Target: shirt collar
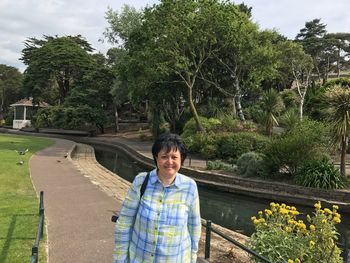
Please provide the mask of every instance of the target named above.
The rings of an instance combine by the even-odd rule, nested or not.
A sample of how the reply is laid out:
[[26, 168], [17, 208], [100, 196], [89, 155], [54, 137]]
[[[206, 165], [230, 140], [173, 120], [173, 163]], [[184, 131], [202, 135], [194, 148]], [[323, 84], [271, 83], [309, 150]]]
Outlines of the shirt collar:
[[[150, 172], [150, 176], [149, 180], [151, 184], [156, 184], [154, 183], [159, 182], [161, 185], [162, 183], [159, 179], [157, 175], [157, 169], [155, 169]], [[177, 172], [174, 183], [171, 185], [175, 185], [178, 188], [180, 188], [181, 182], [181, 175], [178, 173]]]

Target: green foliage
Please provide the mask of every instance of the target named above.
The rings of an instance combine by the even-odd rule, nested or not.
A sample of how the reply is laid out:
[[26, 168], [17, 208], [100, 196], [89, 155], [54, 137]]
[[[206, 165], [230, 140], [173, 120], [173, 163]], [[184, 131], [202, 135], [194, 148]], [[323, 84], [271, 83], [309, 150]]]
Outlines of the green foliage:
[[16, 68], [2, 64], [0, 64], [0, 122], [3, 122], [3, 119], [8, 119], [10, 113], [8, 112], [10, 104], [14, 103], [18, 100], [23, 98], [24, 96], [23, 92], [21, 88], [23, 76], [22, 75], [17, 68]]
[[82, 105], [77, 107], [68, 107], [56, 106], [48, 108], [40, 109], [37, 114], [33, 120], [36, 127], [49, 127], [54, 128], [77, 129], [90, 129], [94, 125], [99, 127], [106, 122], [106, 117], [103, 111], [95, 108], [92, 108], [86, 105]]
[[261, 168], [262, 168], [263, 154], [254, 152], [249, 152], [242, 154], [238, 159], [236, 163], [238, 173], [246, 177], [249, 177], [259, 175]]
[[271, 141], [264, 152], [265, 156], [263, 164], [264, 167], [263, 176], [272, 176], [281, 173], [287, 173], [294, 176], [298, 168], [302, 167], [306, 161], [316, 158], [329, 149], [329, 134], [327, 128], [321, 123], [314, 121], [304, 120], [303, 122], [299, 123], [289, 131], [282, 135], [274, 138]]
[[297, 108], [299, 103], [300, 98], [299, 97], [295, 91], [295, 90], [290, 89], [286, 89], [282, 91], [281, 90], [280, 95], [281, 97], [286, 108], [286, 109], [293, 108]]
[[299, 185], [307, 187], [310, 187], [326, 189], [335, 189], [344, 188], [345, 184], [344, 183], [344, 178], [340, 175], [339, 170], [335, 168], [330, 159], [326, 157], [321, 157], [323, 158], [308, 161], [306, 164], [297, 171], [295, 178], [295, 182]]
[[307, 223], [297, 217], [300, 215], [296, 208], [283, 204], [270, 203], [270, 208], [259, 212], [257, 217], [254, 216], [250, 219], [253, 221], [256, 230], [251, 237], [252, 245], [252, 249], [267, 258], [272, 262], [305, 263], [341, 263], [342, 259], [340, 255], [341, 251], [336, 244], [339, 234], [336, 229], [335, 225], [341, 222], [341, 215], [337, 212], [338, 207], [334, 205], [332, 210], [326, 208], [322, 210], [319, 202], [315, 204], [315, 211], [312, 216], [306, 215]]
[[217, 139], [218, 138], [214, 133], [208, 132], [210, 133], [207, 132], [203, 133], [197, 133], [193, 135], [185, 137], [183, 137], [187, 147], [190, 152], [195, 153], [201, 153], [204, 158], [211, 159], [216, 158], [218, 153], [218, 146]]
[[345, 87], [350, 88], [350, 78], [335, 78], [337, 79], [332, 79], [327, 81], [324, 85], [325, 90], [326, 89], [331, 88], [335, 86], [339, 86], [345, 88]]
[[35, 102], [40, 101], [45, 101], [51, 104], [58, 101], [62, 104], [67, 96], [72, 87], [77, 82], [81, 81], [87, 71], [91, 68], [93, 60], [90, 52], [94, 51], [90, 45], [80, 34], [76, 36], [70, 36], [58, 37], [44, 36], [44, 39], [28, 38], [25, 42], [25, 47], [22, 51], [22, 55], [21, 59], [24, 64], [28, 66], [25, 72], [24, 77], [23, 85], [28, 95], [33, 97]]
[[262, 152], [268, 144], [268, 139], [267, 137], [254, 132], [240, 132], [236, 133], [233, 133], [229, 135], [222, 136], [219, 140], [218, 150], [219, 158], [226, 159], [236, 159], [243, 154], [251, 151]]
[[208, 161], [206, 169], [209, 170], [218, 170], [233, 171], [234, 169], [234, 167], [230, 164], [228, 164], [224, 162], [219, 160], [214, 160], [216, 161]]
[[277, 117], [279, 114], [284, 108], [284, 104], [277, 91], [273, 89], [264, 92], [262, 97], [261, 104], [262, 114], [261, 118], [262, 122], [266, 129], [266, 134], [271, 137], [272, 135], [274, 125], [275, 126], [279, 126], [278, 122]]
[[295, 108], [291, 108], [285, 112], [280, 118], [280, 125], [288, 131], [294, 128], [300, 121], [300, 119], [299, 114]]
[[[220, 127], [221, 123], [222, 122], [218, 119], [214, 118], [210, 118], [200, 117], [200, 120], [203, 126], [207, 132], [214, 131]], [[184, 138], [194, 135], [197, 133], [196, 123], [194, 118], [191, 118], [185, 125], [183, 130], [184, 130], [181, 136]]]

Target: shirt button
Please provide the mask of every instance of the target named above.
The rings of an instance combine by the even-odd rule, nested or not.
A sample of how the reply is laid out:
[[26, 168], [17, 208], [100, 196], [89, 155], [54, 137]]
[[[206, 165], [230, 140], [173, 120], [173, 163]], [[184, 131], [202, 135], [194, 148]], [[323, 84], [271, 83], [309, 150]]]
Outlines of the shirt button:
[[162, 199], [160, 199], [159, 202], [162, 202]]
[[157, 230], [157, 227], [153, 228], [156, 230]]
[[160, 214], [160, 212], [157, 212], [158, 217]]
[[153, 255], [155, 254], [151, 254], [151, 257], [155, 256]]

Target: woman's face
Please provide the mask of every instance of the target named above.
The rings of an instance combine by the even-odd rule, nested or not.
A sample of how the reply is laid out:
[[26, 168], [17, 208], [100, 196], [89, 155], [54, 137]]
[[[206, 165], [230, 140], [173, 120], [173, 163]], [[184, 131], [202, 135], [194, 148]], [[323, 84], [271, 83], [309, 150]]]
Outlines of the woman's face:
[[161, 176], [166, 178], [169, 179], [175, 177], [175, 174], [180, 170], [181, 166], [181, 155], [179, 150], [172, 150], [168, 152], [165, 151], [167, 150], [162, 149], [158, 154], [157, 158], [156, 158], [158, 170], [158, 172]]

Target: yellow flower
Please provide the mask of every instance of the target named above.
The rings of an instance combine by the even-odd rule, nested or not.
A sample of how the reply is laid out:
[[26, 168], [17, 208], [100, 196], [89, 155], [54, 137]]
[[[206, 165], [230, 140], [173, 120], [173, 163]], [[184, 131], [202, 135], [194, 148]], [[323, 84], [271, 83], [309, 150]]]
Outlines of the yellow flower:
[[315, 231], [315, 226], [314, 225], [310, 225], [309, 227], [311, 231]]
[[294, 260], [290, 259], [288, 259], [288, 263], [294, 263]]
[[288, 214], [288, 210], [284, 208], [280, 208], [279, 212], [281, 212], [279, 213], [283, 215]]
[[295, 210], [291, 210], [291, 214], [294, 216], [300, 215], [299, 214], [299, 212]]
[[292, 232], [292, 228], [288, 226], [286, 226], [285, 229], [285, 231], [289, 233]]
[[265, 209], [265, 214], [268, 215], [272, 215], [272, 211], [268, 209]]
[[320, 222], [325, 223], [328, 221], [325, 219], [324, 219]]
[[258, 223], [264, 223], [265, 221], [265, 219], [264, 218], [260, 218], [258, 221], [260, 222]]
[[260, 211], [257, 213], [261, 216], [263, 213], [264, 212]]
[[326, 208], [325, 207], [324, 212], [327, 214], [332, 214], [332, 211], [330, 209]]
[[314, 206], [317, 210], [321, 209], [321, 204], [319, 200], [318, 202], [314, 204]]
[[333, 223], [334, 221], [337, 225], [338, 224], [341, 222], [341, 219], [338, 217], [334, 217], [333, 219]]
[[339, 208], [339, 206], [335, 205], [334, 205], [331, 207], [335, 210], [338, 210]]
[[338, 217], [341, 218], [341, 215], [339, 213], [335, 212], [334, 214], [333, 212], [334, 217]]
[[298, 258], [297, 260], [296, 258], [295, 263], [301, 263], [301, 262]]
[[300, 229], [305, 230], [306, 229], [306, 225], [303, 223], [299, 223], [298, 226]]
[[256, 217], [254, 216], [252, 217], [251, 218], [252, 221], [256, 220]]
[[259, 220], [258, 219], [254, 219], [256, 220], [253, 220], [254, 225], [258, 225], [259, 224]]
[[271, 202], [270, 205], [270, 207], [275, 207], [277, 205], [273, 202]]
[[296, 207], [292, 206], [291, 209], [292, 211], [296, 211], [297, 210]]
[[314, 247], [315, 243], [314, 241], [310, 241], [309, 244], [310, 249], [311, 248]]

